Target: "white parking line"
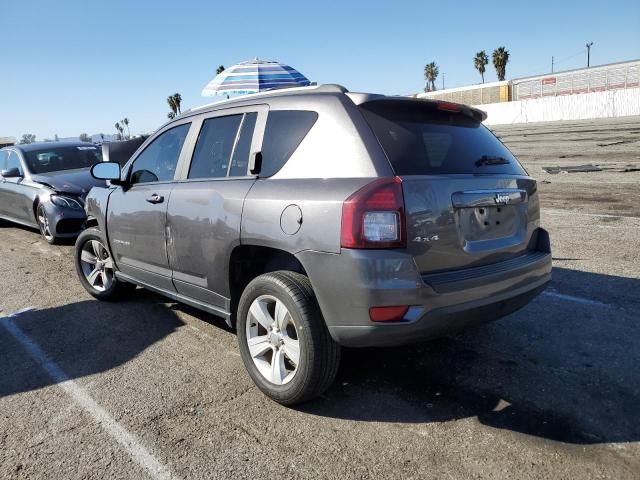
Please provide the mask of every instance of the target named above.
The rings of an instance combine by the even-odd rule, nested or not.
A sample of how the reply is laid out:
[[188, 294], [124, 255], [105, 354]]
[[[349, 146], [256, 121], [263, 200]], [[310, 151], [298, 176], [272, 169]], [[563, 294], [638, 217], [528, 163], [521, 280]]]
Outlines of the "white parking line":
[[148, 472], [153, 479], [169, 479], [174, 478], [169, 468], [158, 461], [134, 436], [118, 423], [96, 402], [90, 396], [87, 391], [70, 379], [68, 375], [26, 334], [22, 330], [12, 319], [21, 314], [34, 308], [30, 307], [0, 319], [0, 326], [13, 336], [49, 376], [61, 388], [84, 410], [115, 440], [126, 450], [136, 462]]
[[543, 291], [543, 295], [552, 297], [573, 302], [582, 304], [593, 305], [605, 306], [608, 305], [602, 302], [581, 297], [578, 297], [559, 293], [552, 290]]

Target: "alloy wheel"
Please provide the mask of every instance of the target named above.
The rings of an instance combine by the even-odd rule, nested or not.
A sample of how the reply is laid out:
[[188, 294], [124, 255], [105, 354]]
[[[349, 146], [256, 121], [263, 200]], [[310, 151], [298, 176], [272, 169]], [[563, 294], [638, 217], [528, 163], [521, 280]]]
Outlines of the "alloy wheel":
[[114, 277], [113, 261], [106, 247], [99, 240], [88, 240], [83, 244], [81, 252], [80, 261], [81, 268], [87, 282], [96, 290], [102, 292], [106, 290], [112, 285]]
[[271, 295], [262, 295], [254, 300], [251, 305], [246, 320], [246, 338], [251, 357], [257, 369], [264, 378], [275, 385], [284, 385], [291, 381], [297, 372], [300, 359], [300, 345], [297, 328], [290, 313], [282, 301]]
[[40, 230], [43, 235], [47, 241], [51, 241], [53, 239], [53, 235], [51, 232], [49, 221], [44, 208], [42, 205], [39, 205], [37, 213], [37, 219]]

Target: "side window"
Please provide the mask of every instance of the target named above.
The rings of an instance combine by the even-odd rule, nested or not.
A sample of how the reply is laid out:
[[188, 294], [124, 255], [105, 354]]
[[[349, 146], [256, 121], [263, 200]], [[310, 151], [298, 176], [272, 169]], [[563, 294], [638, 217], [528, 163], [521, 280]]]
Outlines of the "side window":
[[14, 152], [9, 150], [5, 169], [9, 169], [16, 168], [22, 173], [22, 169], [18, 155]]
[[239, 114], [220, 117], [211, 118], [204, 121], [198, 138], [192, 159], [188, 177], [190, 179], [226, 177], [228, 172], [238, 131], [243, 115]]
[[7, 169], [8, 151], [0, 151], [0, 171]]
[[262, 147], [262, 161], [261, 176], [270, 176], [279, 171], [293, 153], [316, 122], [318, 113], [311, 111], [276, 110], [269, 112], [267, 119]]
[[161, 181], [173, 181], [176, 168], [182, 148], [191, 124], [187, 123], [173, 128], [164, 132], [151, 143], [135, 160], [131, 172], [131, 183], [145, 183]]
[[246, 176], [248, 173], [248, 166], [252, 140], [257, 118], [257, 112], [246, 113], [242, 123], [240, 135], [234, 151], [230, 169], [228, 176]]

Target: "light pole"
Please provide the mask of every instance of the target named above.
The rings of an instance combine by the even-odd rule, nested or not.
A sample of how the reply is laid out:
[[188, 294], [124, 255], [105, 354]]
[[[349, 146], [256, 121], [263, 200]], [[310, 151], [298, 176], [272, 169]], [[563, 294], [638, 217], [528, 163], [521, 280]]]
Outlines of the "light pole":
[[587, 60], [587, 68], [591, 67], [590, 66], [590, 49], [593, 44], [593, 42], [589, 42], [591, 43], [587, 43], [586, 46], [588, 51]]

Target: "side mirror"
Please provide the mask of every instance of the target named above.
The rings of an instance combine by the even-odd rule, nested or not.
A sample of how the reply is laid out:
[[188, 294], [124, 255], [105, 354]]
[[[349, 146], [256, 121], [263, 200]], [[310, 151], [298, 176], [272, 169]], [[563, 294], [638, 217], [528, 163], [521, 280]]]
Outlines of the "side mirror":
[[120, 180], [120, 176], [121, 172], [119, 163], [115, 162], [101, 162], [94, 165], [91, 169], [91, 174], [94, 178], [102, 180], [108, 180], [117, 182]]
[[13, 167], [15, 168], [11, 168], [4, 170], [3, 169], [0, 173], [1, 176], [5, 178], [21, 178], [24, 176], [23, 175], [17, 167]]

